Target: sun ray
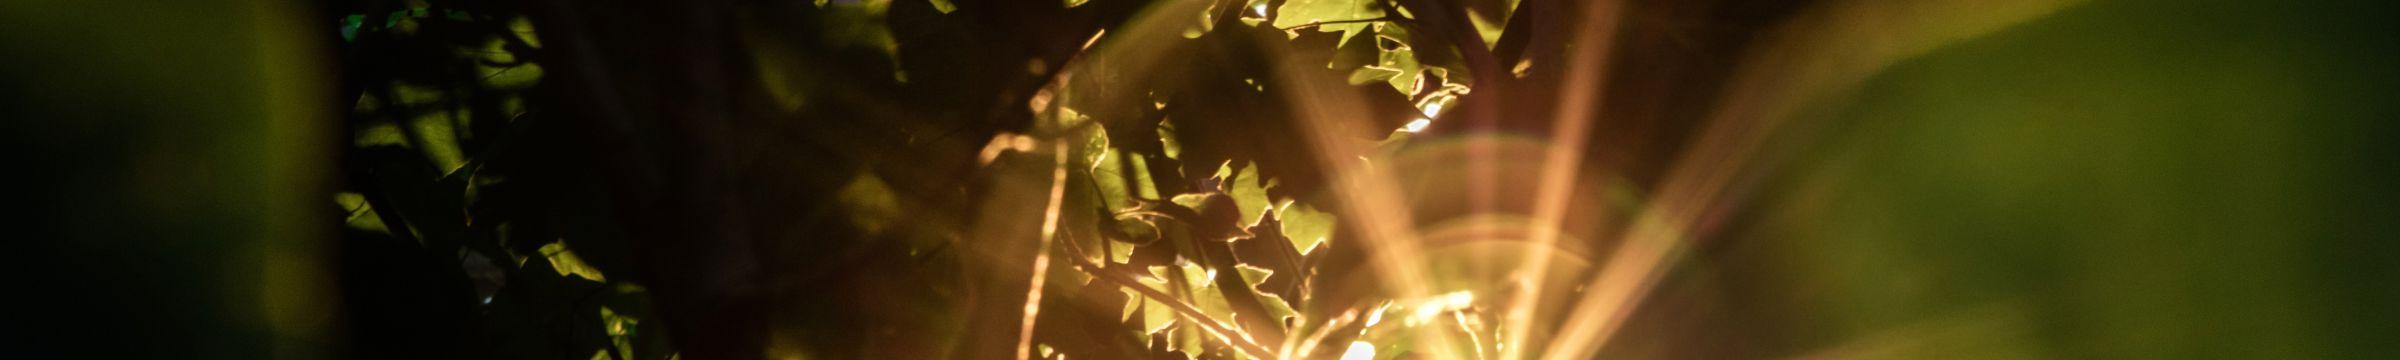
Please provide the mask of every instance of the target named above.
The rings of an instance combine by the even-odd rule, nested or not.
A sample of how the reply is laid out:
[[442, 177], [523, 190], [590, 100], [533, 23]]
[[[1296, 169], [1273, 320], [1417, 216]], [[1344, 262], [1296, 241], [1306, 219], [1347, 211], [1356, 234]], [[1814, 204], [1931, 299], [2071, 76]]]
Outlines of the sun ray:
[[1533, 220], [1522, 266], [1515, 273], [1520, 284], [1503, 318], [1505, 339], [1501, 349], [1502, 358], [1511, 359], [1520, 358], [1531, 333], [1534, 311], [1539, 308], [1548, 270], [1560, 232], [1562, 220], [1572, 197], [1593, 112], [1600, 107], [1605, 94], [1606, 76], [1621, 0], [1602, 0], [1584, 5], [1584, 27], [1576, 32], [1576, 52], [1570, 56], [1573, 66], [1569, 69], [1557, 111], [1550, 142], [1547, 147], [1534, 196]]
[[[1432, 293], [1417, 232], [1396, 178], [1388, 172], [1390, 166], [1375, 166], [1370, 146], [1360, 139], [1348, 138], [1344, 134], [1367, 133], [1355, 128], [1361, 122], [1348, 120], [1359, 114], [1374, 113], [1365, 109], [1362, 102], [1343, 91], [1307, 81], [1277, 82], [1288, 93], [1305, 98], [1293, 99], [1304, 137], [1319, 156], [1319, 165], [1329, 173], [1327, 178], [1345, 223], [1358, 225], [1361, 233], [1352, 238], [1370, 253], [1370, 266], [1376, 269], [1385, 286], [1396, 292], [1394, 298], [1410, 299], [1423, 298]], [[1428, 354], [1453, 354], [1447, 335], [1437, 331], [1422, 331]], [[1315, 67], [1286, 59], [1276, 59], [1277, 70], [1285, 78], [1298, 78]]]
[[1841, 2], [1813, 9], [1778, 28], [1738, 71], [1722, 97], [1724, 101], [1666, 176], [1657, 197], [1651, 200], [1589, 285], [1585, 297], [1572, 307], [1561, 331], [1542, 359], [1582, 359], [1599, 353], [1690, 241], [1710, 230], [1703, 222], [1730, 210], [1725, 206], [1743, 176], [1757, 176], [1753, 161], [1772, 135], [1804, 105], [1842, 92], [1886, 66], [1937, 48], [2045, 15], [2079, 0], [1951, 0], [1921, 3]]

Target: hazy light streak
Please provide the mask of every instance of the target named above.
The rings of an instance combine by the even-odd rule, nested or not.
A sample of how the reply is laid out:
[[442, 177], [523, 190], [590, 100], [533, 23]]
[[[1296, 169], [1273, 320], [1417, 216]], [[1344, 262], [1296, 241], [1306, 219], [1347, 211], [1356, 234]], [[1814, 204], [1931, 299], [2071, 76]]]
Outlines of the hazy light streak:
[[1450, 311], [1451, 317], [1464, 333], [1468, 336], [1470, 343], [1475, 345], [1473, 349], [1477, 359], [1486, 359], [1490, 357], [1486, 355], [1482, 346], [1483, 342], [1473, 326], [1471, 326], [1464, 311]]
[[1888, 64], [2049, 13], [2078, 0], [1997, 1], [1993, 0], [1950, 0], [1909, 3], [1849, 1], [1816, 8], [1779, 28], [1737, 72], [1722, 98], [1730, 100], [1709, 118], [1709, 122], [1664, 179], [1662, 188], [1586, 290], [1592, 292], [1575, 305], [1562, 330], [1542, 359], [1583, 359], [1598, 353], [1659, 280], [1665, 266], [1682, 253], [1685, 241], [1702, 229], [1693, 227], [1696, 220], [1725, 209], [1716, 206], [1764, 145], [1767, 138], [1799, 108], [1816, 97], [1842, 92]]
[[[1370, 147], [1363, 141], [1343, 135], [1362, 133], [1353, 129], [1355, 114], [1367, 114], [1360, 101], [1345, 91], [1327, 89], [1308, 81], [1276, 82], [1288, 88], [1288, 93], [1311, 97], [1298, 102], [1300, 123], [1327, 174], [1328, 184], [1341, 206], [1341, 215], [1346, 222], [1360, 225], [1359, 245], [1371, 253], [1369, 263], [1378, 273], [1386, 286], [1399, 293], [1394, 298], [1410, 299], [1423, 298], [1431, 292], [1417, 232], [1411, 227], [1414, 222], [1395, 178], [1370, 160]], [[1420, 330], [1419, 335], [1425, 337], [1426, 352], [1432, 354], [1452, 354], [1450, 342], [1446, 333]], [[1277, 72], [1297, 78], [1319, 66], [1280, 59]]]
[[1048, 267], [1048, 255], [1051, 245], [1054, 240], [1060, 215], [1066, 181], [1068, 152], [1066, 140], [1056, 140], [1054, 148], [1056, 162], [1053, 173], [1053, 183], [1050, 190], [1040, 240], [1038, 238], [1029, 287], [1024, 307], [1017, 347], [1017, 359], [1022, 360], [1028, 359], [1032, 356], [1033, 334], [1038, 314], [1040, 310], [1044, 284]]
[[1358, 312], [1354, 309], [1327, 321], [1303, 340], [1299, 337], [1288, 337], [1279, 356], [1284, 359], [1302, 358], [1307, 354], [1313, 353], [1314, 349], [1328, 336], [1338, 329], [1357, 319]]
[[1412, 325], [1423, 323], [1437, 315], [1471, 306], [1475, 298], [1473, 292], [1461, 290], [1449, 293], [1428, 299], [1417, 306], [1412, 317], [1407, 320]]
[[1643, 295], [1655, 284], [1663, 264], [1678, 248], [1682, 239], [1679, 234], [1668, 234], [1675, 226], [1666, 224], [1665, 216], [1644, 215], [1644, 224], [1635, 226], [1637, 235], [1630, 236], [1612, 255], [1587, 290], [1586, 296], [1573, 307], [1565, 326], [1542, 359], [1573, 359], [1588, 358], [1606, 344]]
[[[2029, 344], [2037, 341], [2027, 338], [2035, 334], [2027, 322], [2028, 312], [2023, 300], [2007, 299], [1934, 316], [1921, 320], [1897, 325], [1822, 349], [1786, 358], [1792, 360], [1883, 359], [1920, 358], [1943, 356], [1939, 354], [1977, 353], [2007, 358], [2041, 358], [2024, 348], [1988, 345], [1979, 346], [1966, 344], [2008, 344]], [[1970, 346], [1972, 350], [1962, 349], [1960, 345]]]
[[1523, 359], [1524, 343], [1530, 339], [1534, 313], [1539, 307], [1564, 217], [1574, 193], [1575, 182], [1588, 135], [1592, 114], [1605, 96], [1606, 79], [1621, 1], [1603, 0], [1586, 5], [1584, 27], [1577, 32], [1576, 42], [1564, 84], [1574, 84], [1563, 89], [1552, 130], [1552, 138], [1547, 148], [1534, 197], [1533, 222], [1521, 267], [1515, 273], [1521, 282], [1502, 319], [1505, 334], [1500, 345], [1501, 359]]
[[1419, 118], [1408, 123], [1400, 130], [1409, 133], [1418, 133], [1422, 131], [1430, 125], [1431, 119]]
[[[1136, 69], [1156, 68], [1166, 59], [1161, 52], [1138, 46], [1101, 46], [1102, 37], [1125, 38], [1108, 42], [1132, 44], [1180, 41], [1179, 33], [1186, 20], [1180, 15], [1204, 11], [1212, 2], [1196, 1], [1172, 1], [1146, 7], [1116, 31], [1103, 31], [1094, 34], [1083, 43], [1084, 51], [1061, 68], [1072, 69], [1090, 65], [1083, 59], [1108, 59], [1109, 66]], [[1210, 317], [1173, 296], [1149, 288], [1120, 274], [1102, 270], [1099, 265], [1081, 257], [1081, 251], [1069, 243], [1070, 264], [1089, 274], [1164, 304], [1180, 318], [1197, 326], [1212, 338], [1252, 358], [1271, 358], [1276, 354], [1252, 342], [1240, 331]], [[1036, 255], [1018, 340], [1018, 359], [1027, 359], [1032, 353], [1031, 337], [1038, 314], [1051, 248], [1063, 202], [1066, 144], [1060, 141], [1057, 145], [1059, 163], [1053, 173], [1052, 190]], [[1008, 140], [996, 139], [994, 144], [988, 144], [983, 164], [989, 164], [1001, 150], [1031, 151], [1032, 137], [1012, 134]], [[1062, 75], [1045, 85], [1046, 91], [1064, 86]], [[1044, 106], [1035, 106], [1035, 113], [1043, 112]], [[1103, 36], [1112, 33], [1121, 35]]]

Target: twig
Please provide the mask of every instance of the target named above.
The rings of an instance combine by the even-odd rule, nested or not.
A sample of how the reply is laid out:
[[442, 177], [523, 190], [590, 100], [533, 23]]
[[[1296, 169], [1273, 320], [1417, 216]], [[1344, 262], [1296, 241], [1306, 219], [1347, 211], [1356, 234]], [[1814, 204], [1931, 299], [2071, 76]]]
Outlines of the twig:
[[1067, 182], [1068, 149], [1064, 140], [1055, 142], [1054, 154], [1056, 159], [1053, 174], [1053, 182], [1049, 191], [1047, 207], [1039, 241], [1036, 250], [1024, 307], [1017, 346], [1017, 360], [1026, 360], [1034, 357], [1033, 346], [1034, 332], [1043, 295], [1043, 288], [1048, 268], [1048, 251], [1056, 236], [1062, 208], [1064, 190]]
[[1383, 17], [1360, 19], [1337, 20], [1331, 21], [1312, 21], [1308, 23], [1296, 25], [1288, 27], [1278, 28], [1280, 30], [1290, 30], [1319, 27], [1326, 25], [1357, 23], [1383, 22], [1388, 21], [1397, 22], [1404, 19], [1389, 15]]
[[1083, 255], [1079, 245], [1067, 241], [1066, 249], [1070, 252], [1068, 257], [1074, 260], [1073, 265], [1079, 270], [1123, 288], [1130, 289], [1143, 296], [1166, 305], [1178, 314], [1211, 333], [1216, 338], [1256, 359], [1270, 359], [1275, 353], [1250, 341], [1226, 324], [1205, 314], [1188, 304], [1172, 296], [1147, 287], [1121, 273], [1106, 271]]
[[1329, 320], [1304, 337], [1289, 337], [1283, 347], [1285, 352], [1280, 355], [1287, 359], [1304, 358], [1308, 355], [1313, 354], [1315, 350], [1326, 338], [1337, 330], [1347, 326], [1352, 322], [1356, 320], [1358, 312], [1353, 309]]

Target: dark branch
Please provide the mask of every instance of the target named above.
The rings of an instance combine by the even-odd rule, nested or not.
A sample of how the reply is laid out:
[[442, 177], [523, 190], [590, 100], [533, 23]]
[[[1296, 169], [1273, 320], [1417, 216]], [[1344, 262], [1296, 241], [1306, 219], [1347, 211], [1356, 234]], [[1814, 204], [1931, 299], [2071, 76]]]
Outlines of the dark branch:
[[1361, 23], [1382, 22], [1391, 21], [1396, 22], [1404, 20], [1404, 18], [1389, 15], [1383, 17], [1360, 19], [1355, 19], [1328, 21], [1314, 21], [1307, 23], [1287, 27], [1277, 28], [1280, 30], [1290, 30], [1319, 27], [1325, 25], [1345, 24], [1352, 23]]

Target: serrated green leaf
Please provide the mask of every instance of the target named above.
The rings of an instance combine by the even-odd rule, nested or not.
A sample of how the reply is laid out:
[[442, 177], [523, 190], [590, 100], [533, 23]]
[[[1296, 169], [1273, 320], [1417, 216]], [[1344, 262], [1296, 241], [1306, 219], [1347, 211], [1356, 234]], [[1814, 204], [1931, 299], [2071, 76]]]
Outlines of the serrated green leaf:
[[1170, 199], [1170, 202], [1179, 205], [1197, 212], [1201, 210], [1205, 207], [1209, 194], [1205, 193], [1188, 193], [1178, 195]]
[[1116, 290], [1122, 293], [1130, 300], [1124, 303], [1121, 309], [1119, 318], [1120, 322], [1127, 322], [1131, 320], [1133, 315], [1143, 307], [1145, 297], [1138, 292], [1130, 288], [1118, 287]]
[[1277, 323], [1284, 323], [1283, 319], [1288, 319], [1294, 317], [1299, 316], [1299, 312], [1295, 308], [1289, 301], [1278, 295], [1270, 293], [1259, 293], [1258, 297], [1270, 315], [1274, 317]]
[[1248, 265], [1250, 264], [1237, 264], [1236, 267], [1241, 274], [1245, 283], [1250, 284], [1255, 286], [1274, 274], [1274, 270]]
[[1163, 292], [1174, 290], [1161, 287], [1161, 286], [1168, 283], [1173, 279], [1168, 266], [1160, 265], [1144, 267], [1146, 275], [1135, 279], [1144, 285], [1151, 286]]
[[1220, 167], [1219, 175], [1224, 181], [1225, 193], [1232, 198], [1241, 216], [1241, 226], [1246, 227], [1256, 224], [1271, 206], [1267, 193], [1267, 185], [1262, 183], [1255, 163], [1246, 163], [1237, 170], [1228, 164]]
[[[1271, 23], [1278, 28], [1290, 28], [1315, 23], [1383, 18], [1385, 12], [1381, 10], [1375, 1], [1367, 0], [1290, 0], [1277, 10], [1276, 18]], [[1369, 23], [1359, 22], [1323, 25], [1315, 27], [1316, 31], [1342, 33], [1341, 42], [1345, 42], [1368, 29]]]
[[1380, 27], [1376, 39], [1379, 51], [1377, 61], [1372, 67], [1387, 69], [1396, 73], [1387, 80], [1394, 89], [1405, 95], [1412, 95], [1422, 77], [1421, 69], [1425, 67], [1419, 63], [1414, 49], [1408, 42], [1410, 38], [1404, 28], [1392, 26], [1390, 27]]
[[1353, 70], [1348, 79], [1348, 83], [1352, 85], [1359, 85], [1374, 82], [1387, 82], [1403, 73], [1399, 70], [1374, 66], [1365, 66]]
[[1314, 250], [1332, 236], [1338, 220], [1331, 214], [1321, 211], [1309, 205], [1287, 200], [1278, 205], [1276, 215], [1280, 222], [1283, 235], [1293, 242], [1293, 246], [1305, 254]]
[[[1123, 263], [1130, 260], [1137, 246], [1129, 245], [1114, 245], [1107, 248], [1107, 259], [1114, 262]], [[1145, 241], [1155, 239], [1155, 229], [1142, 226], [1148, 231], [1147, 235], [1139, 233], [1128, 234], [1134, 236], [1136, 241]]]

